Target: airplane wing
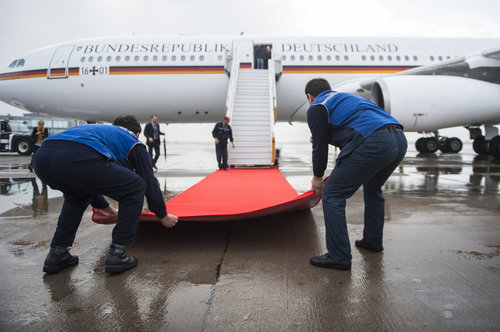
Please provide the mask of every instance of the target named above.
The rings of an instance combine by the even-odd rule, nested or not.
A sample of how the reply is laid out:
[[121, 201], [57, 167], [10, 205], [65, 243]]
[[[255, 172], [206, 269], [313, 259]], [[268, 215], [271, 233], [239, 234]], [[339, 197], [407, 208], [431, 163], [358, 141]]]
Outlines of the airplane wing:
[[370, 100], [383, 108], [401, 122], [407, 131], [428, 132], [433, 132], [439, 129], [460, 126], [467, 126], [492, 125], [500, 123], [500, 46], [447, 60], [406, 70], [393, 74], [362, 78], [341, 82], [331, 87], [336, 91], [353, 93]]
[[[446, 60], [433, 64], [418, 67], [402, 71], [388, 76], [415, 75], [438, 75], [455, 76], [476, 79], [493, 83], [500, 84], [500, 70], [499, 66], [500, 54], [500, 47], [491, 49], [469, 55]], [[370, 77], [359, 82], [360, 87], [367, 90], [371, 90], [373, 85], [379, 77]]]

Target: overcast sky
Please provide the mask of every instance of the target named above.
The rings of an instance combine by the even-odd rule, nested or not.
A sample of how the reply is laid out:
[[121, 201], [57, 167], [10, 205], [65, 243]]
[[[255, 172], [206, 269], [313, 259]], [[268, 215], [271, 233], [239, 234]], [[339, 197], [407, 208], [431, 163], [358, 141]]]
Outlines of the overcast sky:
[[[24, 53], [45, 46], [66, 41], [99, 36], [120, 35], [160, 35], [203, 34], [236, 35], [242, 32], [247, 34], [340, 36], [391, 36], [424, 37], [500, 37], [500, 0], [421, 0], [417, 1], [399, 0], [256, 0], [249, 1], [231, 0], [84, 0], [0, 0], [0, 68], [5, 67], [13, 60]], [[0, 101], [0, 114], [23, 114]]]

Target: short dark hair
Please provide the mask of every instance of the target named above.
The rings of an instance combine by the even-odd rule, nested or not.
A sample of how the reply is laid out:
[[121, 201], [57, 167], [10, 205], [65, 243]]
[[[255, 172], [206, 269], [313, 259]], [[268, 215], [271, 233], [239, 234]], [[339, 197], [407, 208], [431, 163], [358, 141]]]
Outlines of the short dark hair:
[[305, 95], [309, 94], [314, 97], [316, 97], [321, 93], [328, 90], [331, 90], [331, 87], [329, 83], [326, 79], [320, 78], [316, 78], [311, 80], [306, 84], [305, 91]]
[[114, 120], [113, 125], [115, 125], [123, 127], [135, 133], [135, 134], [140, 133], [142, 132], [141, 126], [137, 119], [133, 116], [128, 115], [130, 116], [123, 116], [119, 117]]

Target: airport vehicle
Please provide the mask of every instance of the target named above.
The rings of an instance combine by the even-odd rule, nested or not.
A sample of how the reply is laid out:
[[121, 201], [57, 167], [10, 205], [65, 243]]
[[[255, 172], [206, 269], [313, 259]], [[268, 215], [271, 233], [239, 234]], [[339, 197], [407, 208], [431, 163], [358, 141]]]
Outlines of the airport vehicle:
[[33, 142], [31, 136], [31, 131], [25, 124], [16, 122], [12, 122], [1, 120], [1, 134], [0, 152], [16, 152], [21, 155], [29, 155], [33, 150]]
[[38, 124], [38, 120], [44, 120], [46, 129], [47, 128], [50, 135], [63, 131], [71, 127], [88, 123], [86, 121], [73, 119], [57, 118], [34, 115], [14, 116], [9, 115], [5, 116], [0, 116], [0, 120], [2, 124], [1, 131], [2, 140], [0, 144], [0, 151], [5, 152], [16, 152], [21, 155], [29, 155], [33, 150], [34, 141], [31, 135], [33, 130]]
[[[234, 139], [242, 143], [230, 155], [234, 164], [262, 163], [259, 150], [266, 151], [262, 160], [274, 159], [274, 121], [305, 121], [308, 106], [305, 101], [304, 86], [310, 78], [323, 77], [329, 80], [335, 90], [356, 93], [379, 104], [404, 125], [406, 131], [422, 132], [429, 136], [417, 141], [417, 149], [422, 152], [435, 152], [439, 147], [442, 151], [459, 152], [462, 144], [459, 138], [439, 137], [438, 129], [460, 126], [468, 128], [477, 153], [494, 155], [500, 159], [500, 137], [495, 125], [500, 123], [500, 39], [367, 38], [239, 36], [188, 36], [154, 37], [127, 36], [123, 37], [107, 37], [74, 41], [46, 47], [21, 56], [0, 72], [0, 100], [30, 111], [94, 121], [110, 121], [120, 114], [135, 114], [140, 121], [148, 121], [151, 114], [158, 114], [164, 122], [195, 123], [219, 121], [226, 114], [231, 115], [233, 131], [244, 136]], [[258, 44], [272, 47], [272, 56], [264, 70], [254, 69], [254, 51]], [[238, 154], [248, 156], [255, 161], [238, 161]]]

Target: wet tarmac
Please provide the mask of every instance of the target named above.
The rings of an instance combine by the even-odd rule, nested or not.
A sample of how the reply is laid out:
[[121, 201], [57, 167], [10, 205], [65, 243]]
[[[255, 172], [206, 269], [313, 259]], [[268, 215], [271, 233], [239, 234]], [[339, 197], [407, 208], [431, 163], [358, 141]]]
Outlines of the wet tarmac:
[[[363, 214], [362, 192], [358, 192], [347, 203], [348, 225], [353, 257], [352, 270], [347, 272], [317, 268], [309, 264], [308, 258], [325, 252], [323, 216], [321, 206], [305, 211], [237, 222], [181, 223], [173, 229], [167, 229], [156, 223], [139, 223], [136, 243], [127, 250], [139, 259], [138, 267], [123, 274], [111, 276], [104, 272], [104, 263], [110, 241], [112, 226], [93, 224], [89, 209], [84, 216], [72, 252], [80, 257], [80, 265], [55, 275], [44, 275], [42, 267], [62, 203], [61, 194], [45, 186], [27, 170], [30, 158], [10, 154], [0, 154], [0, 331], [137, 331], [146, 330], [177, 331], [394, 331], [423, 330], [498, 331], [500, 324], [500, 161], [475, 156], [470, 145], [466, 145], [460, 155], [444, 154], [419, 155], [411, 147], [405, 159], [385, 185], [386, 217], [383, 253], [378, 254], [356, 249], [353, 240], [361, 238]], [[174, 196], [211, 173], [215, 164], [212, 144], [186, 144], [169, 145], [167, 160], [162, 159], [157, 176], [167, 198]], [[310, 145], [294, 143], [282, 146], [280, 169], [299, 194], [309, 189], [311, 176]]]

